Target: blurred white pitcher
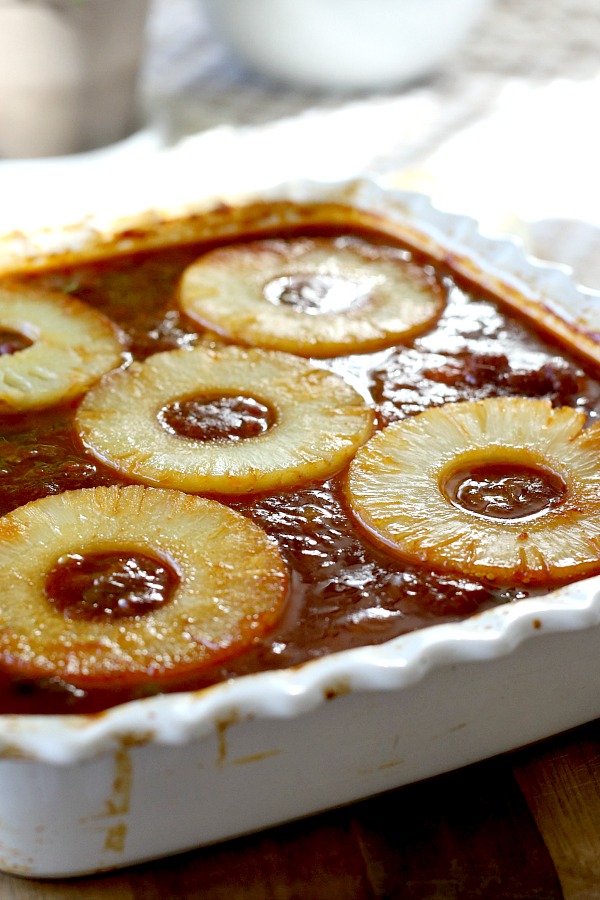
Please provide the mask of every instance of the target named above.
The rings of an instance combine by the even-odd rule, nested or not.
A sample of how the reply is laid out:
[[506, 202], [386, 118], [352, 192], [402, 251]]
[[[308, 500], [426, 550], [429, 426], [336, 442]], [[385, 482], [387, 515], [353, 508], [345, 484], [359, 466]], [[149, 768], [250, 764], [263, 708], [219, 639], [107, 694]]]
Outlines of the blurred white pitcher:
[[52, 156], [83, 151], [113, 143], [129, 135], [138, 125], [138, 75], [145, 43], [145, 27], [149, 0], [0, 0], [0, 157], [11, 158]]
[[462, 40], [488, 7], [490, 0], [204, 0], [204, 5], [215, 32], [241, 60], [254, 69], [279, 79], [321, 89], [353, 89], [386, 87], [414, 80], [429, 74], [454, 53]]

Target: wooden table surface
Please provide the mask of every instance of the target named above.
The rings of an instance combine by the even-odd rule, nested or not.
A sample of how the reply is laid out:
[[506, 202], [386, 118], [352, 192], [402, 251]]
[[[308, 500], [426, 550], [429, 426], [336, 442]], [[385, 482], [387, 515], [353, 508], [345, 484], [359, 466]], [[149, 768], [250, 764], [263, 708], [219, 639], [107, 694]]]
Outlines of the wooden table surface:
[[38, 881], [0, 875], [0, 896], [5, 900], [130, 900], [187, 900], [194, 897], [215, 900], [395, 900], [458, 900], [508, 898], [523, 900], [590, 900], [600, 897], [600, 720], [542, 742], [420, 783], [404, 787], [336, 810], [228, 842], [113, 873], [67, 881]]

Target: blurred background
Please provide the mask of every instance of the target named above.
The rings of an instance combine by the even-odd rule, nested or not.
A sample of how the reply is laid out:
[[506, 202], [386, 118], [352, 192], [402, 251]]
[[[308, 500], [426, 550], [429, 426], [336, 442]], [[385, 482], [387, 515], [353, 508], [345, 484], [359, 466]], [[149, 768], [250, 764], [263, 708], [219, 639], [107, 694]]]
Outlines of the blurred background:
[[[407, 101], [399, 108], [411, 112], [419, 98], [428, 97], [430, 109], [421, 104], [419, 121], [400, 117], [394, 122], [399, 150], [415, 136], [420, 147], [487, 108], [506, 84], [517, 79], [538, 86], [556, 79], [586, 80], [600, 73], [600, 8], [596, 0], [411, 0], [279, 0], [0, 0], [0, 157], [32, 157], [84, 151], [112, 143], [138, 127], [153, 127], [165, 145], [218, 125], [256, 126], [314, 110], [335, 110], [354, 103], [382, 99]], [[89, 124], [90, 107], [99, 120], [114, 118], [103, 133]], [[58, 119], [53, 142], [43, 138], [53, 130], [52, 116]], [[29, 136], [21, 122], [29, 116], [32, 121]], [[135, 101], [135, 116], [126, 106]], [[83, 103], [73, 103], [77, 90]], [[70, 110], [76, 122], [67, 122]]]
[[[254, 125], [314, 109], [336, 109], [366, 96], [405, 99], [427, 94], [440, 99], [435, 111], [436, 124], [445, 126], [452, 115], [479, 114], [509, 80], [522, 79], [535, 86], [557, 78], [588, 79], [600, 74], [600, 7], [596, 0], [495, 0], [480, 3], [469, 0], [398, 0], [362, 3], [376, 23], [380, 9], [392, 7], [397, 26], [393, 37], [399, 57], [408, 50], [402, 39], [417, 8], [421, 10], [431, 40], [436, 42], [440, 34], [443, 47], [452, 17], [459, 18], [465, 29], [461, 37], [453, 33], [448, 55], [440, 52], [438, 67], [433, 65], [420, 81], [407, 78], [398, 85], [385, 85], [383, 76], [378, 90], [366, 87], [359, 92], [328, 90], [324, 76], [320, 92], [298, 83], [291, 86], [249, 70], [240, 56], [223, 42], [226, 23], [214, 21], [214, 8], [222, 4], [222, 0], [211, 3], [200, 0], [152, 0], [149, 13], [147, 55], [143, 75], [143, 90], [149, 109], [169, 140], [218, 124]], [[352, 15], [352, 0], [271, 3], [266, 6], [301, 9], [316, 30], [321, 26], [332, 46], [339, 42], [339, 35], [323, 13], [330, 4], [339, 18]], [[314, 48], [303, 47], [306, 72], [313, 66]], [[374, 42], [373, 33], [365, 35], [364, 22], [357, 22], [354, 33]], [[237, 0], [237, 7], [254, 8], [253, 0]], [[291, 15], [286, 24], [298, 34], [297, 24]], [[406, 126], [396, 122], [400, 142]], [[385, 24], [379, 37], [385, 41]]]

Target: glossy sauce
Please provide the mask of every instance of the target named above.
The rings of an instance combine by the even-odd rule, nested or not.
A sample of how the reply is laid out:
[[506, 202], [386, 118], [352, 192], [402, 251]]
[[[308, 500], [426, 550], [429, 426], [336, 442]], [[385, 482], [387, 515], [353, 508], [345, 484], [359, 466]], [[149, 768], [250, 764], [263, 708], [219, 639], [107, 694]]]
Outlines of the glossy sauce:
[[33, 342], [27, 337], [19, 332], [4, 328], [0, 328], [0, 356], [5, 355], [10, 355], [20, 351], [32, 345]]
[[46, 598], [68, 619], [106, 619], [113, 620], [144, 614], [158, 608], [171, 600], [179, 579], [173, 567], [165, 562], [137, 551], [126, 553], [111, 552], [75, 554], [59, 559], [56, 565], [48, 574], [45, 585]]
[[268, 430], [274, 423], [276, 418], [273, 410], [256, 399], [239, 395], [234, 397], [220, 396], [206, 396], [177, 401], [159, 411], [158, 420], [167, 430], [182, 437], [202, 441], [239, 441], [258, 436]]
[[338, 275], [314, 274], [309, 276], [297, 275], [283, 276], [267, 283], [263, 290], [264, 297], [275, 305], [289, 306], [308, 315], [316, 315], [341, 312], [348, 310], [367, 299], [369, 293], [353, 282]]
[[[292, 589], [286, 613], [276, 628], [252, 650], [193, 679], [171, 684], [169, 690], [201, 687], [229, 677], [265, 669], [287, 667], [331, 652], [382, 641], [436, 623], [455, 621], [492, 606], [527, 596], [528, 589], [520, 585], [499, 589], [482, 581], [444, 573], [438, 574], [393, 560], [356, 529], [346, 510], [340, 476], [296, 491], [223, 501], [254, 520], [276, 538], [290, 570]], [[447, 270], [435, 269], [447, 296], [446, 310], [434, 327], [404, 347], [323, 362], [359, 381], [373, 399], [379, 426], [434, 406], [463, 399], [512, 394], [548, 398], [556, 405], [577, 405], [592, 422], [600, 412], [600, 386], [578, 363], [502, 310], [494, 300], [457, 282]], [[69, 292], [103, 311], [124, 330], [132, 358], [143, 359], [155, 352], [195, 345], [202, 332], [176, 310], [174, 288], [182, 269], [200, 255], [202, 248], [187, 246], [29, 276], [30, 281]], [[16, 416], [1, 423], [4, 443], [1, 461], [0, 515], [31, 499], [65, 490], [126, 481], [85, 455], [72, 428], [73, 406], [32, 416]], [[163, 425], [191, 438], [226, 439], [228, 431], [241, 440], [270, 425], [270, 410], [257, 407], [253, 398], [190, 398], [162, 413]], [[17, 682], [0, 673], [0, 710], [31, 712], [90, 712], [159, 690], [151, 682], [134, 692], [113, 688], [86, 693], [53, 680], [42, 684]], [[72, 614], [89, 615], [74, 596], [51, 584], [48, 592]], [[473, 472], [463, 478], [491, 482], [499, 473]], [[107, 596], [90, 606], [94, 616]], [[307, 294], [306, 286], [293, 285], [295, 293]], [[548, 501], [547, 485], [535, 490]], [[152, 575], [140, 594], [151, 592]], [[471, 485], [464, 490], [474, 496], [479, 491]], [[434, 273], [432, 264], [414, 257]], [[112, 616], [119, 603], [108, 603]], [[80, 574], [74, 564], [73, 585]]]
[[559, 474], [542, 468], [507, 462], [481, 465], [453, 472], [441, 487], [443, 492], [454, 505], [484, 518], [505, 520], [530, 519], [546, 512], [560, 504], [567, 491], [567, 486]]

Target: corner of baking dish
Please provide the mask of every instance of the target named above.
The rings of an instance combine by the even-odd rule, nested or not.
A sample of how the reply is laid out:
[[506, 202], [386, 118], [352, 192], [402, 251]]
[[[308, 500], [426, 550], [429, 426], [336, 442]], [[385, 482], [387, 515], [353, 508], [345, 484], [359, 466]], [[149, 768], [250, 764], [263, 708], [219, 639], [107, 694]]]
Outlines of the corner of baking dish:
[[[545, 596], [519, 600], [477, 614], [460, 623], [434, 625], [381, 644], [331, 654], [289, 669], [244, 676], [199, 691], [164, 695], [133, 701], [94, 715], [61, 716], [0, 715], [0, 756], [69, 765], [123, 745], [144, 743], [181, 744], [206, 736], [225, 723], [254, 719], [301, 716], [336, 695], [350, 692], [401, 691], [439, 667], [502, 658], [522, 644], [549, 633], [589, 628], [600, 624], [600, 575], [561, 588]], [[600, 332], [600, 294], [577, 286], [566, 268], [528, 258], [517, 240], [484, 236], [473, 219], [436, 209], [425, 195], [387, 188], [373, 179], [359, 179], [340, 183], [294, 181], [234, 197], [215, 197], [173, 208], [157, 208], [143, 213], [101, 222], [90, 216], [84, 223], [63, 229], [42, 231], [30, 235], [12, 234], [0, 239], [0, 271], [7, 271], [15, 261], [79, 250], [100, 239], [113, 239], [132, 225], [163, 221], [211, 208], [219, 203], [288, 200], [304, 203], [333, 202], [357, 208], [397, 223], [414, 245], [436, 257], [450, 259], [455, 269], [470, 277], [476, 272], [478, 281], [509, 299], [518, 291], [527, 301], [542, 307], [550, 318], [549, 327], [564, 322], [580, 331], [592, 358], [600, 358], [595, 334]]]

